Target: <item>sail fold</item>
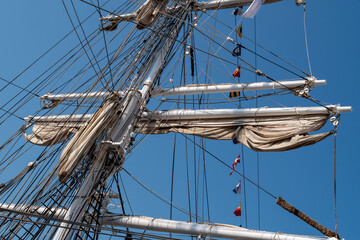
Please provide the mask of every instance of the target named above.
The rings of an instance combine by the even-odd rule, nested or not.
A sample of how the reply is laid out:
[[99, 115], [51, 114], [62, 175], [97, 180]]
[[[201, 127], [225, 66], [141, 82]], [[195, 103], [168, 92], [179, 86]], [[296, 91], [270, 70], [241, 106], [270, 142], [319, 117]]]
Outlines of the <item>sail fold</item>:
[[64, 121], [62, 122], [37, 122], [33, 125], [32, 132], [34, 133], [30, 134], [24, 133], [25, 139], [33, 144], [44, 146], [48, 146], [57, 144], [69, 139], [72, 134], [77, 132], [80, 127], [85, 124], [81, 122], [68, 122]]
[[241, 143], [255, 151], [285, 151], [313, 144], [329, 136], [332, 132], [313, 135], [309, 135], [308, 132], [319, 130], [326, 122], [329, 116], [328, 114], [319, 114], [317, 115], [308, 115], [304, 116], [300, 115], [262, 117], [227, 118], [227, 119], [216, 118], [218, 119], [194, 120], [186, 120], [182, 119], [174, 120], [165, 120], [160, 121], [156, 120], [142, 119], [138, 124], [137, 132], [144, 134], [165, 134], [171, 132], [176, 132], [184, 134], [188, 134], [211, 139], [220, 140], [230, 140], [236, 138], [237, 142]]
[[[217, 140], [232, 140], [235, 142], [241, 143], [255, 151], [285, 151], [313, 144], [322, 140], [331, 134], [331, 132], [312, 135], [309, 135], [310, 132], [319, 130], [327, 121], [329, 114], [318, 114], [306, 115], [292, 114], [294, 115], [278, 116], [246, 117], [230, 117], [206, 119], [166, 119], [160, 120], [152, 117], [148, 118], [141, 118], [138, 123], [135, 131], [144, 134], [166, 134], [170, 132], [175, 132], [192, 135]], [[112, 106], [106, 107], [107, 103], [93, 115], [87, 124], [83, 121], [71, 122], [39, 122], [34, 125], [33, 134], [25, 136], [28, 141], [38, 145], [51, 145], [59, 143], [69, 138], [71, 134], [76, 133], [74, 137], [71, 141], [76, 142], [74, 148], [87, 144], [94, 133], [103, 130], [103, 121], [107, 122], [110, 115], [114, 113], [116, 107]], [[69, 143], [64, 152], [72, 145]], [[99, 135], [94, 134], [94, 140]], [[86, 125], [86, 131], [82, 128]]]
[[112, 126], [112, 125], [118, 117], [117, 111], [118, 112], [121, 105], [113, 97], [106, 100], [102, 106], [92, 116], [86, 124], [79, 129], [71, 140], [64, 149], [62, 153], [60, 158], [59, 175], [59, 180], [62, 182], [66, 181], [83, 157], [87, 155], [93, 146], [96, 140], [102, 132]]

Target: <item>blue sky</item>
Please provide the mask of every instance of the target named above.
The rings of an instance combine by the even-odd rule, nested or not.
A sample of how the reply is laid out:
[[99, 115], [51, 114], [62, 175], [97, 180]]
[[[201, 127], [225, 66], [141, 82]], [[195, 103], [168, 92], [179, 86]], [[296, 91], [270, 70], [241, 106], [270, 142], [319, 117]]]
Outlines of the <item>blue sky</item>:
[[[360, 129], [358, 122], [360, 102], [358, 98], [359, 81], [360, 49], [358, 42], [360, 31], [357, 25], [360, 23], [360, 2], [355, 0], [334, 3], [308, 0], [306, 18], [309, 50], [313, 75], [320, 79], [327, 79], [327, 85], [316, 87], [311, 96], [327, 103], [353, 107], [353, 113], [342, 113], [337, 138], [337, 194], [338, 228], [341, 237], [348, 239], [356, 239], [356, 230], [360, 222], [360, 211], [357, 203], [360, 196], [360, 167], [359, 156], [356, 150], [359, 146], [358, 136]], [[281, 196], [325, 226], [334, 229], [333, 164], [333, 136], [318, 144], [300, 149], [281, 153], [260, 153], [260, 185], [276, 196]], [[72, 29], [61, 1], [30, 1], [21, 0], [2, 3], [0, 48], [0, 77], [11, 80], [57, 41]], [[304, 70], [308, 71], [303, 25], [303, 8], [295, 6], [294, 1], [283, 1], [278, 3], [262, 7], [256, 18], [257, 42]], [[167, 136], [151, 136], [146, 139], [124, 165], [127, 170], [148, 186], [166, 198], [170, 200], [170, 188], [174, 135]], [[232, 213], [239, 203], [239, 196], [233, 194], [232, 189], [237, 184], [238, 176], [229, 176], [229, 170], [209, 155], [205, 155], [206, 160], [211, 221], [245, 226], [245, 214], [241, 217], [235, 217]], [[272, 198], [261, 191], [260, 196], [260, 222], [262, 230], [299, 234], [320, 235], [316, 231], [278, 207]], [[169, 206], [164, 204], [145, 191], [126, 175], [122, 173], [134, 214], [165, 218], [169, 216]], [[175, 187], [174, 202], [183, 208], [187, 207], [186, 175], [184, 146], [185, 141], [183, 136], [177, 135]], [[247, 210], [247, 228], [259, 229], [257, 188], [246, 182], [246, 208], [244, 191], [241, 195], [242, 208]], [[58, 49], [54, 50], [53, 57], [40, 62], [14, 82], [23, 87], [33, 80], [32, 77], [44, 70], [48, 63], [64, 53], [65, 49], [70, 49], [78, 40], [73, 36]], [[230, 165], [241, 150], [240, 145], [234, 145], [230, 142], [217, 142], [209, 140], [205, 142], [212, 153]], [[257, 182], [257, 162], [255, 153], [245, 148], [242, 158], [245, 163], [246, 176]], [[7, 126], [0, 126], [1, 142], [15, 129], [24, 124], [17, 119], [6, 121]], [[254, 20], [244, 20], [243, 27], [244, 35], [254, 38]], [[77, 9], [82, 19], [94, 8], [76, 1]], [[279, 80], [288, 77], [274, 67], [274, 71], [259, 60], [259, 65], [275, 76]], [[230, 10], [224, 10], [221, 20], [234, 28], [234, 19]], [[8, 90], [0, 93], [0, 101], [4, 101], [18, 92], [15, 88], [9, 86]], [[288, 106], [312, 105], [308, 101], [294, 102], [293, 98], [281, 102]], [[23, 118], [40, 107], [32, 104], [21, 113]], [[99, 25], [96, 17], [86, 26], [89, 30], [95, 30]], [[188, 220], [186, 216], [174, 211], [174, 219]], [[219, 26], [219, 31], [229, 35], [229, 29]], [[259, 106], [272, 105], [265, 100], [259, 100]], [[246, 60], [254, 62], [254, 57], [245, 54]], [[116, 5], [113, 1], [107, 9], [111, 10]], [[246, 81], [253, 81], [248, 73]], [[325, 129], [330, 130], [332, 125], [327, 124]], [[1, 174], [12, 175], [13, 171]], [[228, 55], [230, 62], [235, 59]], [[6, 83], [0, 81], [0, 87]], [[127, 213], [130, 208], [126, 205]]]

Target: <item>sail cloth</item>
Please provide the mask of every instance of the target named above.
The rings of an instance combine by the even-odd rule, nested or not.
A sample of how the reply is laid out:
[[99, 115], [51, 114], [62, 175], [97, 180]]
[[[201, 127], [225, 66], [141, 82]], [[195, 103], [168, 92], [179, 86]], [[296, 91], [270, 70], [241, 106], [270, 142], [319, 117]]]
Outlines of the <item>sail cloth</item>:
[[145, 28], [153, 26], [154, 23], [159, 19], [161, 15], [165, 12], [166, 6], [168, 4], [168, 0], [148, 0], [135, 12], [136, 18], [135, 16], [136, 22], [136, 27], [140, 30], [144, 29]]
[[65, 120], [60, 122], [37, 122], [33, 125], [32, 132], [34, 133], [30, 134], [24, 133], [25, 139], [33, 144], [44, 146], [48, 146], [57, 144], [69, 139], [72, 134], [77, 132], [80, 127], [84, 125], [84, 122], [78, 121], [80, 122], [68, 122]]
[[141, 119], [136, 130], [138, 133], [147, 134], [165, 134], [171, 132], [175, 132], [193, 135], [206, 138], [220, 140], [230, 140], [234, 138], [241, 143], [255, 151], [285, 151], [313, 144], [329, 136], [332, 132], [313, 135], [308, 135], [309, 132], [319, 130], [326, 122], [329, 116], [328, 114], [320, 114], [318, 115], [303, 115], [260, 117], [253, 117], [239, 118], [195, 120], [186, 120], [182, 119], [176, 120], [165, 120], [159, 121], [150, 119]]
[[[321, 114], [317, 115], [306, 115], [302, 116], [298, 115], [284, 116], [260, 117], [206, 119], [202, 120], [174, 120], [140, 119], [136, 128], [136, 132], [144, 134], [165, 134], [171, 132], [183, 133], [216, 140], [234, 140], [235, 143], [240, 142], [255, 151], [285, 151], [313, 144], [329, 136], [332, 132], [313, 135], [309, 135], [308, 132], [319, 130], [326, 122], [329, 116], [328, 114]], [[63, 163], [61, 169], [64, 174], [68, 172], [72, 167], [67, 162], [72, 162], [87, 151], [84, 146], [92, 146], [92, 144], [99, 135], [116, 117], [114, 103], [106, 102], [92, 117], [88, 123], [80, 122], [75, 123], [73, 122], [62, 123], [52, 122], [36, 123], [33, 129], [33, 134], [29, 135], [25, 134], [25, 138], [32, 143], [39, 145], [51, 145], [59, 143], [66, 140], [72, 134], [78, 131], [65, 149], [61, 158]], [[70, 151], [72, 155], [69, 159]]]
[[260, 9], [264, 2], [264, 0], [253, 0], [253, 2], [251, 4], [242, 16], [242, 18], [254, 18], [254, 17]]
[[84, 124], [74, 136], [64, 149], [62, 153], [60, 158], [59, 175], [59, 180], [62, 182], [66, 181], [72, 173], [83, 157], [87, 155], [92, 147], [94, 143], [103, 131], [111, 127], [112, 125], [118, 117], [119, 105], [120, 105], [115, 96], [113, 96], [105, 100], [104, 104], [93, 114], [86, 124]]

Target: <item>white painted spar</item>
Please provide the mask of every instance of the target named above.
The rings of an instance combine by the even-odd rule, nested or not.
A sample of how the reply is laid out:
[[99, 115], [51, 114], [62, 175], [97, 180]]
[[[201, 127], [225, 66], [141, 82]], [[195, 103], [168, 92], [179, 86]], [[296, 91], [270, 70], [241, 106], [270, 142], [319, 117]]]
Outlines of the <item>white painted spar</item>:
[[[46, 94], [42, 96], [40, 96], [40, 99], [57, 101], [61, 101], [73, 99], [92, 99], [105, 98], [107, 97], [112, 93], [108, 92], [91, 92], [89, 93], [78, 93], [60, 94]], [[119, 94], [122, 94], [122, 92], [119, 92]]]
[[[199, 94], [216, 93], [220, 93], [238, 91], [254, 91], [258, 90], [281, 89], [291, 89], [299, 87], [304, 86], [309, 82], [305, 80], [297, 80], [295, 81], [289, 81], [267, 82], [242, 83], [234, 84], [229, 83], [205, 85], [196, 85], [179, 87], [171, 88], [155, 88], [150, 95], [156, 97], [161, 96], [188, 95]], [[75, 99], [93, 99], [104, 98], [108, 97], [112, 93], [108, 92], [92, 92], [88, 93], [82, 93], [60, 94], [46, 94], [40, 97], [40, 98], [45, 100], [60, 101]], [[326, 85], [326, 80], [315, 80], [311, 82], [311, 86]], [[124, 93], [121, 91], [118, 92], [119, 97], [123, 97]]]
[[[247, 5], [251, 4], [253, 0], [211, 0], [209, 1], [195, 1], [194, 6], [195, 7], [190, 9], [193, 10], [216, 10], [230, 8], [238, 7]], [[119, 15], [115, 15], [111, 14], [107, 16], [103, 17], [100, 17], [100, 20], [111, 21], [133, 21], [135, 20], [137, 16], [137, 11], [132, 13]], [[179, 6], [175, 7], [166, 7], [164, 13], [169, 14], [170, 14], [179, 9]], [[281, 1], [283, 0], [265, 0], [263, 4], [268, 4]]]
[[[328, 109], [335, 113], [352, 112], [352, 107], [350, 106], [327, 105], [326, 107], [299, 107], [277, 108], [269, 108], [265, 107], [261, 108], [232, 109], [223, 109], [189, 110], [183, 109], [164, 111], [143, 112], [141, 116], [142, 118], [157, 119], [161, 120], [164, 119], [202, 119], [225, 118], [257, 117], [264, 116], [275, 116], [298, 115], [303, 115], [326, 114], [330, 113]], [[83, 115], [79, 114], [80, 115], [61, 115], [32, 117], [32, 116], [24, 118], [25, 121], [46, 122], [74, 121], [76, 122], [88, 120], [93, 114], [87, 114]]]
[[[215, 10], [221, 9], [238, 7], [248, 5], [252, 3], [254, 1], [252, 0], [212, 0], [210, 1], [200, 1], [202, 2], [197, 1], [195, 4], [195, 6], [201, 9], [208, 10]], [[281, 1], [283, 0], [265, 0], [264, 3], [265, 4], [273, 3], [276, 2]]]
[[153, 218], [142, 216], [125, 216], [114, 214], [108, 216], [100, 217], [99, 222], [103, 225], [108, 225], [116, 227], [122, 227], [140, 229], [151, 231], [155, 231], [201, 236], [201, 238], [207, 238], [209, 237], [230, 239], [247, 240], [319, 240], [323, 239], [334, 240], [333, 238], [316, 237], [286, 234], [280, 233], [257, 231], [251, 230], [231, 225], [207, 223], [197, 223], [187, 222]]
[[23, 212], [39, 215], [39, 217], [45, 215], [49, 217], [58, 218], [62, 219], [65, 215], [68, 209], [64, 209], [52, 207], [50, 208], [38, 206], [33, 206], [22, 204], [7, 204], [3, 203], [1, 204], [0, 205], [0, 212], [11, 211]]
[[187, 110], [181, 109], [166, 111], [157, 111], [146, 114], [143, 114], [143, 117], [149, 117], [152, 119], [166, 120], [167, 119], [171, 120], [178, 119], [202, 119], [225, 118], [248, 117], [277, 116], [300, 115], [327, 114], [331, 112], [328, 109], [335, 113], [352, 112], [352, 106], [341, 107], [334, 105], [329, 105], [325, 107], [301, 107], [279, 108], [269, 108], [265, 107], [261, 108], [234, 109], [217, 109], [207, 110], [209, 109], [201, 110]]
[[[290, 81], [268, 82], [241, 83], [235, 84], [227, 84], [229, 83], [216, 85], [215, 84], [211, 85], [198, 85], [178, 87], [165, 89], [159, 88], [153, 90], [152, 96], [162, 96], [185, 95], [199, 94], [216, 93], [220, 93], [238, 91], [254, 91], [258, 90], [281, 89], [291, 89], [299, 87], [304, 86], [309, 82], [305, 80], [300, 80], [296, 81]], [[314, 86], [322, 85], [326, 85], [326, 80], [315, 80], [310, 84]]]

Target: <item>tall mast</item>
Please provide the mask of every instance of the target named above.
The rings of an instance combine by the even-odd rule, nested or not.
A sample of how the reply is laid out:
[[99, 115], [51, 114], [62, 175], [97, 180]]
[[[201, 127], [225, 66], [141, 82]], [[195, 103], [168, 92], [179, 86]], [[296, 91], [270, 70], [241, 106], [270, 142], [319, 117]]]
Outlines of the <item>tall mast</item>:
[[[172, 32], [164, 41], [165, 41], [161, 50], [154, 53], [154, 63], [148, 76], [143, 83], [143, 87], [140, 91], [129, 89], [128, 93], [125, 97], [124, 102], [125, 107], [120, 117], [111, 129], [109, 134], [111, 141], [100, 141], [100, 150], [93, 161], [94, 163], [82, 186], [78, 192], [76, 200], [72, 203], [63, 220], [75, 222], [80, 221], [86, 208], [84, 208], [89, 200], [87, 196], [95, 188], [101, 177], [103, 172], [102, 170], [105, 164], [106, 158], [106, 152], [110, 150], [117, 153], [120, 160], [119, 167], [125, 162], [125, 152], [130, 143], [137, 117], [146, 105], [150, 92], [154, 85], [155, 81], [160, 75], [162, 71], [179, 32], [187, 15], [187, 11], [183, 10], [180, 18], [176, 23]], [[56, 233], [53, 239], [71, 239], [75, 231], [69, 223], [62, 223]], [[112, 171], [111, 169], [106, 175], [110, 175]]]

